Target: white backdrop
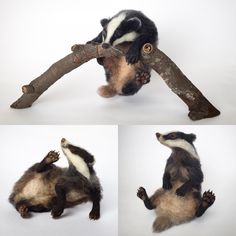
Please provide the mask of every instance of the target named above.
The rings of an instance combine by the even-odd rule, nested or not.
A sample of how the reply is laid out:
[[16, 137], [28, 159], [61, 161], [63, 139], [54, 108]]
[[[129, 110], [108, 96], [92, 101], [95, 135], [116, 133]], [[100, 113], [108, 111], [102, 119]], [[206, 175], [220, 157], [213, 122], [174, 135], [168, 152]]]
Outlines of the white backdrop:
[[[0, 219], [0, 235], [5, 235], [12, 236], [17, 235], [22, 236], [35, 235], [33, 236], [52, 235], [62, 236], [69, 235], [82, 235], [86, 236], [93, 235], [104, 236], [117, 235], [118, 225], [118, 167], [117, 151], [118, 135], [116, 126], [0, 126], [1, 159], [0, 172], [0, 200], [1, 204]], [[60, 141], [63, 136], [74, 144], [82, 147], [89, 151], [95, 158], [96, 162], [94, 166], [103, 188], [103, 198], [101, 202], [101, 218], [97, 221], [91, 221], [88, 216], [92, 206], [91, 202], [84, 204], [65, 210], [61, 218], [57, 220], [52, 219], [50, 213], [34, 213], [30, 219], [22, 219], [18, 213], [8, 201], [8, 197], [11, 192], [13, 185], [28, 167], [37, 162], [41, 161], [50, 150], [56, 150], [60, 151], [60, 159], [57, 164], [60, 166], [68, 166], [66, 158], [63, 154], [60, 147]]]
[[236, 1], [232, 0], [196, 0], [158, 0], [140, 1], [136, 0], [112, 2], [107, 0], [93, 1], [67, 0], [54, 1], [46, 0], [39, 1], [33, 0], [0, 0], [0, 27], [1, 31], [0, 44], [0, 123], [9, 124], [137, 124], [193, 124], [187, 117], [187, 106], [174, 94], [169, 89], [158, 75], [154, 72], [150, 83], [143, 87], [139, 93], [131, 97], [117, 97], [109, 99], [101, 98], [96, 92], [97, 88], [105, 82], [104, 69], [93, 60], [65, 76], [40, 97], [31, 108], [23, 110], [14, 110], [9, 108], [10, 104], [21, 95], [21, 86], [28, 83], [41, 74], [53, 63], [70, 53], [70, 47], [76, 43], [83, 43], [95, 37], [101, 29], [99, 22], [101, 18], [112, 16], [122, 9], [128, 8], [141, 10], [156, 23], [159, 31], [159, 48], [172, 58], [187, 76], [222, 113], [219, 117], [194, 123], [195, 124], [234, 124], [236, 120], [235, 76], [236, 72], [235, 48], [236, 36]]
[[236, 161], [235, 156], [236, 126], [127, 126], [119, 128], [119, 234], [123, 236], [131, 236], [129, 235], [141, 236], [158, 235], [152, 233], [152, 224], [156, 216], [154, 211], [150, 211], [146, 209], [143, 203], [136, 195], [138, 187], [143, 186], [146, 188], [148, 194], [151, 195], [157, 189], [162, 186], [162, 178], [167, 158], [169, 157], [171, 150], [157, 141], [155, 134], [157, 132], [163, 133], [175, 130], [179, 130], [188, 133], [195, 133], [198, 137], [194, 143], [200, 157], [204, 176], [204, 181], [202, 187], [203, 191], [210, 189], [216, 194], [216, 202], [206, 212], [203, 216], [193, 221], [179, 226], [175, 226], [168, 230], [163, 232], [163, 236], [175, 236], [179, 235], [204, 236], [212, 235], [219, 236], [223, 235], [232, 236], [236, 235], [235, 216], [235, 210], [236, 200], [235, 196], [236, 188]]

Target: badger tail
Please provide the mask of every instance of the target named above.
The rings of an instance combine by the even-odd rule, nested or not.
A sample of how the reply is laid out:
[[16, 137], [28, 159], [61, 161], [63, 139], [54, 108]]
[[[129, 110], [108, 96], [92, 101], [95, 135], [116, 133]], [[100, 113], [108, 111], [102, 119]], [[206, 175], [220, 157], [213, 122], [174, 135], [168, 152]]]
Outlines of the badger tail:
[[170, 219], [169, 217], [165, 216], [158, 216], [155, 220], [153, 224], [153, 232], [160, 232], [169, 228], [170, 228], [173, 224]]
[[209, 190], [204, 192], [202, 197], [201, 202], [195, 214], [196, 217], [198, 217], [202, 216], [207, 209], [213, 204], [215, 200], [215, 196], [213, 192]]

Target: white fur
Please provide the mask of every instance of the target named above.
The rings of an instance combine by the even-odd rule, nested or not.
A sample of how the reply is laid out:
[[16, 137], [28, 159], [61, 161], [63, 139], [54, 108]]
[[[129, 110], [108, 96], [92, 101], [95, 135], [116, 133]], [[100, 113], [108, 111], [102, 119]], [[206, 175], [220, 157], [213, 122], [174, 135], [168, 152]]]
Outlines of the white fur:
[[89, 179], [90, 177], [90, 173], [87, 165], [83, 159], [79, 156], [70, 152], [71, 151], [67, 148], [62, 151], [65, 153], [65, 154], [68, 160], [71, 162], [78, 172], [79, 172], [87, 178]]
[[115, 17], [108, 23], [107, 28], [107, 33], [106, 38], [104, 42], [107, 43], [109, 43], [112, 36], [117, 28], [120, 24], [125, 18], [126, 17], [126, 13], [122, 12], [124, 13], [122, 13]]
[[167, 140], [164, 139], [162, 134], [159, 139], [159, 140], [162, 144], [167, 146], [171, 148], [177, 147], [183, 149], [192, 155], [193, 157], [198, 158], [199, 158], [197, 153], [194, 147], [189, 143], [185, 140], [183, 139]]
[[119, 38], [113, 42], [113, 46], [115, 46], [124, 42], [131, 42], [135, 40], [138, 36], [139, 34], [135, 32], [130, 32], [126, 34], [125, 34], [120, 38]]
[[90, 173], [87, 165], [83, 159], [79, 156], [70, 152], [70, 151], [67, 147], [67, 146], [69, 143], [66, 139], [61, 145], [63, 151], [69, 161], [70, 162], [71, 162], [78, 172], [79, 172], [87, 178], [89, 179], [90, 177]]

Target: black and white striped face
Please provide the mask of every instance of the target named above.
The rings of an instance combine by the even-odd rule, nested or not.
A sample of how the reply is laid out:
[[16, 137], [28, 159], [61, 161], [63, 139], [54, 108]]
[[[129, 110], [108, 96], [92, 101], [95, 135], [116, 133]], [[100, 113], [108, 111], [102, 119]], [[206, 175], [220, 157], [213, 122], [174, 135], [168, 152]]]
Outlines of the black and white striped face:
[[141, 28], [142, 24], [141, 20], [137, 17], [129, 17], [129, 16], [126, 11], [121, 11], [121, 12], [109, 20], [110, 19], [105, 19], [101, 20], [101, 23], [103, 27], [102, 38], [103, 36], [103, 42], [106, 43], [110, 44], [114, 46], [120, 44], [124, 42], [131, 42], [135, 40], [138, 36], [139, 35], [138, 30]]
[[72, 164], [78, 172], [79, 172], [87, 178], [90, 178], [90, 173], [89, 168], [93, 166], [95, 162], [94, 157], [89, 153], [85, 150], [79, 147], [73, 145], [68, 141], [64, 138], [62, 138], [61, 143], [61, 147], [63, 152], [66, 156], [70, 164]]
[[183, 149], [191, 154], [195, 157], [198, 157], [197, 153], [193, 144], [196, 138], [196, 135], [194, 134], [187, 134], [182, 132], [176, 131], [178, 132], [171, 132], [164, 134], [156, 133], [156, 136], [157, 138], [162, 144], [171, 148], [173, 148], [177, 147]]

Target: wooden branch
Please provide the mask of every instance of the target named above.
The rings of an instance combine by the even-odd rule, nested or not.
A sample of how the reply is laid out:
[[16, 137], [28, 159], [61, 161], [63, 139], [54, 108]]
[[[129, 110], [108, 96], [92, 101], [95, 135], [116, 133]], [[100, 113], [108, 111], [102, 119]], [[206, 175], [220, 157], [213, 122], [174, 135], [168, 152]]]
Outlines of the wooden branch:
[[189, 116], [191, 120], [199, 120], [205, 118], [209, 118], [217, 116], [220, 114], [220, 111], [215, 108], [191, 82], [182, 72], [172, 60], [165, 54], [160, 50], [152, 46], [152, 45], [148, 43], [143, 46], [142, 51], [142, 61], [146, 64], [150, 64], [153, 69], [159, 74], [171, 90], [182, 99], [184, 103], [188, 106], [189, 110]]
[[32, 81], [31, 81], [29, 85], [24, 85], [22, 88], [23, 95], [16, 101], [11, 105], [11, 109], [12, 108], [20, 109], [29, 107], [37, 100], [40, 95], [44, 92], [53, 84], [64, 75], [68, 73], [81, 65], [86, 62], [94, 58], [103, 57], [115, 56], [122, 55], [122, 52], [117, 49], [111, 47], [107, 49], [105, 44], [104, 48], [102, 45], [87, 44], [85, 45], [74, 45], [71, 49], [73, 52], [52, 65], [48, 70], [38, 77]]
[[[189, 114], [190, 119], [195, 120], [212, 117], [219, 115], [220, 113], [202, 94], [187, 78], [169, 57], [166, 56], [162, 51], [157, 48], [155, 48], [150, 44], [144, 44], [142, 51], [142, 61], [150, 65], [163, 79], [173, 92], [179, 96], [187, 105], [189, 109]], [[105, 44], [101, 45], [85, 44], [87, 45], [74, 45], [72, 48], [73, 53], [72, 53], [55, 63], [45, 72], [37, 78], [31, 81], [29, 85], [24, 85], [22, 88], [23, 95], [11, 105], [12, 108], [16, 108], [18, 109], [30, 107], [37, 98], [54, 83], [64, 75], [88, 61], [94, 58], [102, 57], [121, 56], [122, 52], [118, 49], [113, 47], [109, 47]]]

